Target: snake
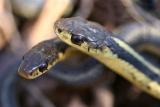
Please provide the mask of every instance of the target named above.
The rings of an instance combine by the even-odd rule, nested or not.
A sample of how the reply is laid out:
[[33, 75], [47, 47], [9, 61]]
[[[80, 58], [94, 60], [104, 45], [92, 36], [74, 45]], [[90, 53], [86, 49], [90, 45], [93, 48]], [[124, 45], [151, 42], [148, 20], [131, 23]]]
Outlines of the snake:
[[[134, 45], [134, 42], [133, 43], [128, 40], [133, 37], [126, 38], [126, 36], [121, 35], [117, 35], [104, 29], [102, 26], [94, 22], [88, 21], [82, 18], [78, 17], [74, 17], [70, 18], [64, 18], [60, 19], [56, 22], [54, 26], [55, 32], [61, 41], [63, 41], [61, 45], [57, 45], [62, 48], [55, 48], [59, 50], [57, 52], [54, 47], [54, 53], [52, 57], [46, 56], [48, 57], [47, 62], [45, 60], [45, 63], [41, 63], [40, 66], [36, 66], [34, 69], [24, 63], [21, 63], [21, 64], [18, 71], [20, 75], [28, 79], [32, 79], [37, 77], [48, 71], [48, 69], [49, 69], [62, 59], [64, 59], [65, 53], [66, 55], [65, 51], [68, 50], [67, 44], [74, 48], [79, 50], [92, 57], [96, 59], [100, 62], [104, 64], [105, 66], [126, 79], [136, 86], [138, 87], [152, 96], [156, 98], [160, 99], [160, 73], [159, 68], [155, 66], [143, 57], [133, 49], [130, 45]], [[143, 35], [139, 37], [136, 36], [134, 41], [137, 41], [142, 44], [146, 41], [149, 43], [153, 43], [156, 47], [160, 45], [159, 38], [160, 36], [154, 35], [153, 36], [147, 35]], [[42, 58], [40, 57], [36, 59], [32, 59], [33, 61], [38, 59], [38, 60]], [[46, 52], [45, 50], [44, 47], [41, 51]], [[25, 59], [29, 58], [26, 56], [24, 56], [24, 60]], [[53, 52], [52, 50], [48, 51], [47, 52]], [[58, 56], [55, 56], [55, 52], [56, 54]], [[26, 61], [21, 61], [24, 62], [28, 62]], [[139, 41], [144, 41], [142, 42]], [[56, 45], [51, 45], [54, 46]]]
[[[49, 70], [52, 72], [49, 72], [51, 77], [55, 77], [54, 78], [67, 84], [74, 85], [79, 85], [77, 86], [84, 85], [82, 86], [87, 85], [91, 83], [94, 83], [92, 82], [99, 79], [104, 75], [106, 75], [105, 68], [104, 66], [94, 59], [90, 57], [85, 56], [80, 52], [71, 48], [63, 42], [56, 38], [56, 39], [47, 40], [42, 42], [38, 44], [25, 54], [23, 57], [18, 71], [21, 76], [27, 79], [33, 79], [43, 74]], [[112, 77], [112, 74], [110, 73], [107, 74], [111, 76], [109, 77]], [[51, 66], [55, 64], [56, 64], [53, 68]], [[75, 61], [78, 62], [80, 63], [75, 63]], [[66, 60], [64, 61], [62, 61], [64, 59]], [[84, 67], [87, 66], [87, 68]], [[68, 58], [68, 61], [66, 61], [67, 60]]]

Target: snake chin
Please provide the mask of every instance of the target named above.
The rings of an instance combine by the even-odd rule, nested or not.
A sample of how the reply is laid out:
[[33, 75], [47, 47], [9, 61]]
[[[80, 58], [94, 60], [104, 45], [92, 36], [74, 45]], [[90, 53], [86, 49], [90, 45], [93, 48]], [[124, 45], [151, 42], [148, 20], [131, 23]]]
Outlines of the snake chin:
[[33, 79], [40, 76], [41, 75], [45, 73], [45, 71], [42, 72], [38, 70], [33, 72], [29, 75], [33, 78], [31, 79]]
[[33, 79], [33, 75], [32, 77], [30, 74], [20, 71], [17, 73], [22, 77], [26, 79]]

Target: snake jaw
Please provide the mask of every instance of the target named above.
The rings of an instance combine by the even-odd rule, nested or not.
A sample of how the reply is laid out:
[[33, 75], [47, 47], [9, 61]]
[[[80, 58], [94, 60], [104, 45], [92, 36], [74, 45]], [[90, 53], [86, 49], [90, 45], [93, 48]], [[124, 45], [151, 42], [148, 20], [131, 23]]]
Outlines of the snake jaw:
[[25, 73], [19, 70], [18, 69], [18, 74], [22, 77], [26, 79], [30, 79], [28, 75]]
[[[24, 68], [23, 64], [21, 64], [18, 70], [18, 74], [22, 77], [26, 79], [33, 79], [37, 77], [38, 77], [38, 76], [43, 74], [44, 73], [40, 72], [38, 67], [33, 68], [32, 71], [29, 71]], [[33, 73], [33, 71], [34, 71], [34, 72]]]
[[[41, 67], [37, 67], [34, 69], [31, 70], [33, 71], [29, 71], [25, 72], [27, 71], [21, 69], [21, 67], [19, 67], [18, 72], [18, 74], [22, 77], [26, 79], [34, 79], [38, 77], [47, 72], [48, 69], [50, 69], [49, 65], [48, 67], [44, 69], [43, 67], [43, 71], [39, 69], [41, 69]], [[30, 73], [29, 74], [29, 72], [30, 72]]]
[[25, 71], [18, 70], [18, 74], [22, 77], [26, 79], [34, 79], [35, 77], [34, 78], [30, 75], [29, 74], [24, 72]]
[[[29, 71], [24, 69], [23, 64], [21, 65], [20, 66], [18, 70], [18, 74], [22, 77], [26, 79], [34, 79], [40, 76], [48, 71], [52, 66], [53, 65], [54, 65], [59, 61], [61, 61], [56, 59], [55, 58], [54, 62], [51, 63], [53, 64], [49, 63], [51, 64], [47, 63], [43, 63], [37, 67], [34, 68]], [[59, 53], [57, 57], [59, 57], [59, 59], [63, 60], [64, 58], [63, 57], [65, 56]]]

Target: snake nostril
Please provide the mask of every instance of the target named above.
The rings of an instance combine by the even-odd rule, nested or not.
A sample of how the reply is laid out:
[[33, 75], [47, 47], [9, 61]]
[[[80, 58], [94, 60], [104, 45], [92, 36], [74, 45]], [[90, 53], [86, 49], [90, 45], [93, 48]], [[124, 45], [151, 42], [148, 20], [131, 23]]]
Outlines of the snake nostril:
[[59, 28], [57, 29], [58, 33], [61, 33], [63, 31]]

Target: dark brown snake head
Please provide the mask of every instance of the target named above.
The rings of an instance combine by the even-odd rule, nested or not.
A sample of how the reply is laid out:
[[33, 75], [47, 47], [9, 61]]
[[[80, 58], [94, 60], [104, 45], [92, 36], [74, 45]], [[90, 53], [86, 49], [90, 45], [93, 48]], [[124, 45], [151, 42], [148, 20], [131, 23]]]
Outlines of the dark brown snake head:
[[25, 54], [23, 58], [19, 67], [18, 72], [21, 76], [27, 79], [32, 79], [37, 77], [48, 71], [53, 65], [53, 64], [57, 62], [60, 58], [59, 54], [63, 54], [67, 47], [67, 45], [57, 39], [50, 39], [52, 40], [47, 40], [40, 43], [35, 46], [29, 51]]

